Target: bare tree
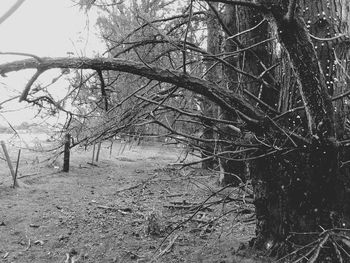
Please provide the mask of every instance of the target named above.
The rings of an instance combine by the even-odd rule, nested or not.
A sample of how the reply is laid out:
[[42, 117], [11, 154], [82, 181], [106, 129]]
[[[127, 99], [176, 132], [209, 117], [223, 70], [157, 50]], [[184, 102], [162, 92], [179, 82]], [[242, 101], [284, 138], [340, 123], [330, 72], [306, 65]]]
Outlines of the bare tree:
[[[115, 45], [124, 45], [123, 54], [133, 49], [139, 62], [117, 58], [33, 58], [0, 65], [0, 73], [4, 75], [10, 72], [31, 68], [38, 70], [23, 91], [22, 100], [39, 103], [45, 100], [60, 109], [65, 109], [53, 101], [36, 95], [31, 87], [40, 74], [52, 68], [91, 70], [97, 74], [101, 85], [114, 91], [113, 79], [103, 84], [114, 71], [136, 75], [150, 81], [143, 80], [144, 85], [138, 88], [132, 87], [132, 92], [117, 100], [110, 100], [111, 104], [103, 114], [93, 136], [105, 138], [132, 126], [158, 124], [171, 135], [178, 135], [208, 143], [215, 143], [211, 138], [197, 138], [190, 133], [180, 129], [165, 117], [168, 112], [176, 113], [176, 122], [187, 122], [199, 126], [206, 122], [212, 122], [218, 129], [218, 143], [233, 146], [206, 158], [226, 158], [232, 161], [250, 162], [250, 173], [254, 191], [256, 212], [256, 238], [253, 242], [256, 248], [285, 259], [314, 262], [324, 262], [330, 258], [335, 262], [345, 262], [349, 257], [348, 229], [350, 211], [349, 202], [349, 134], [343, 127], [340, 133], [335, 116], [340, 111], [345, 121], [346, 97], [350, 94], [349, 89], [339, 86], [334, 96], [329, 90], [330, 76], [326, 76], [327, 63], [332, 61], [339, 64], [335, 71], [342, 69], [344, 75], [348, 74], [344, 65], [336, 59], [340, 54], [336, 52], [332, 59], [325, 57], [326, 63], [320, 63], [324, 58], [318, 53], [315, 42], [321, 38], [311, 33], [303, 19], [307, 7], [315, 8], [316, 2], [298, 4], [295, 0], [264, 0], [252, 2], [244, 1], [213, 0], [208, 2], [219, 2], [217, 19], [223, 4], [232, 5], [240, 11], [251, 9], [263, 20], [268, 20], [268, 26], [259, 35], [266, 34], [267, 40], [262, 39], [251, 43], [252, 34], [244, 41], [238, 37], [253, 31], [260, 22], [250, 24], [239, 32], [231, 33], [229, 38], [235, 41], [235, 48], [218, 54], [211, 54], [198, 43], [189, 42], [184, 36], [189, 18], [202, 22], [202, 12], [187, 12], [152, 21], [144, 21]], [[244, 89], [240, 92], [224, 88], [218, 80], [205, 79], [201, 71], [184, 70], [189, 62], [186, 58], [189, 52], [196, 52], [190, 62], [194, 68], [208, 58], [235, 72], [230, 85], [241, 84], [236, 80], [243, 80]], [[231, 118], [216, 118], [210, 115], [204, 115], [182, 99], [189, 90], [196, 96], [204, 97], [214, 103]], [[136, 54], [135, 47], [146, 47], [153, 51], [155, 46], [163, 48], [160, 56], [146, 61], [145, 57]], [[135, 41], [128, 43], [128, 38], [146, 28], [154, 32], [153, 38], [150, 34], [140, 42]], [[347, 40], [340, 37], [325, 36], [339, 41], [336, 48], [342, 48], [342, 58], [347, 58]], [[272, 58], [267, 59], [254, 47], [268, 43], [266, 47]], [[329, 10], [337, 10], [347, 4], [340, 1], [329, 3]], [[245, 61], [244, 55], [249, 53], [252, 58], [248, 61], [249, 67], [241, 66]], [[127, 108], [121, 106], [131, 100]], [[250, 81], [254, 84], [254, 88], [248, 87]], [[227, 58], [236, 56], [235, 62]], [[222, 22], [222, 28], [227, 31], [226, 25]], [[227, 132], [231, 136], [219, 136]], [[339, 109], [338, 100], [343, 101]], [[195, 2], [200, 6], [204, 1]], [[182, 11], [190, 8], [186, 5]], [[101, 91], [101, 98], [106, 97]], [[343, 28], [345, 23], [341, 18]]]

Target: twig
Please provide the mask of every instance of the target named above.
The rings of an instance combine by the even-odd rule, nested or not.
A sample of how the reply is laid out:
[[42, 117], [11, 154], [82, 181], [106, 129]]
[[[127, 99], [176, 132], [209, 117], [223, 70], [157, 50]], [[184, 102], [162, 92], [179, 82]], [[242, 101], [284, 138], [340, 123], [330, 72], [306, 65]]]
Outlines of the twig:
[[25, 232], [26, 237], [28, 240], [28, 244], [25, 250], [23, 251], [28, 251], [31, 246], [31, 240], [28, 236], [27, 233], [27, 229], [26, 227]]
[[23, 175], [17, 178], [20, 179], [26, 177], [37, 175], [40, 173], [31, 173], [33, 174], [29, 174]]
[[31, 57], [35, 59], [40, 62], [43, 60], [39, 57], [33, 54], [26, 53], [20, 52], [0, 52], [0, 55], [11, 55], [26, 56]]
[[144, 180], [140, 183], [129, 187], [127, 188], [121, 189], [116, 191], [115, 194], [126, 191], [134, 189], [139, 187], [147, 183], [153, 179], [157, 176], [158, 176], [158, 173], [155, 174], [155, 175], [148, 179]]
[[24, 2], [26, 0], [17, 0], [17, 2], [12, 5], [5, 14], [0, 17], [0, 24], [2, 23], [12, 15]]
[[344, 167], [345, 166], [350, 164], [350, 159], [349, 161], [341, 162], [340, 168]]
[[316, 40], [321, 41], [331, 41], [335, 40], [339, 38], [345, 37], [348, 35], [344, 34], [340, 34], [340, 35], [328, 38], [323, 38], [317, 37], [313, 35], [310, 33], [309, 32], [310, 37]]
[[[124, 210], [122, 209], [111, 207], [106, 206], [100, 205], [96, 207], [99, 208], [108, 210], [112, 210], [117, 211], [124, 215], [130, 214], [128, 212], [124, 211], [122, 211]], [[128, 209], [124, 209], [125, 210], [130, 210]]]
[[199, 205], [198, 204], [198, 209], [191, 214], [191, 216], [184, 221], [180, 223], [177, 224], [163, 240], [159, 246], [154, 253], [158, 253], [156, 252], [160, 250], [160, 248], [168, 238], [169, 237], [177, 230], [187, 222], [188, 222], [196, 216], [200, 211], [202, 206], [210, 199], [226, 189], [227, 188], [232, 186], [230, 185], [228, 185], [211, 194]]
[[142, 182], [138, 184], [127, 188], [121, 189], [115, 192], [115, 193], [119, 193], [125, 191], [131, 190], [137, 188], [145, 183], [146, 182]]
[[234, 35], [227, 37], [226, 41], [227, 40], [231, 40], [229, 39], [237, 38], [242, 35], [250, 32], [261, 26], [263, 23], [267, 21], [267, 19], [265, 18], [261, 20], [258, 24], [253, 27], [246, 30], [240, 32]]
[[165, 197], [171, 198], [174, 197], [182, 196], [185, 194], [181, 193], [177, 193], [179, 194], [170, 194]]
[[328, 241], [330, 235], [328, 232], [325, 236], [317, 246], [316, 250], [313, 255], [309, 260], [308, 262], [311, 263], [315, 263], [319, 255], [320, 251], [324, 244]]
[[[339, 244], [332, 238], [331, 237], [331, 242], [333, 247], [336, 253], [337, 257], [337, 258], [339, 261], [339, 263], [343, 263], [343, 259], [340, 251], [338, 248], [338, 245], [341, 249], [341, 245], [340, 247]], [[349, 256], [349, 254], [345, 251], [343, 249], [343, 253], [344, 251], [346, 255]]]
[[31, 240], [29, 237], [28, 241], [28, 245], [25, 250], [26, 251], [28, 251], [31, 246]]
[[19, 102], [23, 102], [21, 101], [26, 100], [29, 93], [30, 89], [33, 84], [44, 71], [45, 70], [38, 69], [36, 72], [28, 82], [25, 87], [19, 99]]
[[[297, 253], [311, 246], [312, 246], [321, 240], [322, 239], [318, 239], [313, 241], [312, 242], [305, 245], [295, 250], [281, 258], [276, 261], [276, 263], [281, 262], [286, 262], [282, 260], [286, 260], [288, 257], [292, 257], [293, 255], [297, 255]], [[302, 260], [303, 259], [305, 259], [305, 256], [313, 252], [315, 248], [315, 246], [308, 251], [306, 255], [301, 255], [303, 256], [292, 262], [295, 263], [296, 263]]]
[[257, 97], [249, 91], [245, 89], [244, 92], [246, 94], [251, 98], [256, 101], [263, 106], [272, 112], [272, 113], [279, 114], [279, 112], [275, 109]]
[[160, 252], [157, 256], [153, 258], [151, 262], [154, 262], [155, 261], [166, 253], [168, 253], [171, 248], [174, 244], [174, 243], [178, 237], [178, 235], [175, 235], [173, 239], [171, 240], [170, 241], [166, 248], [165, 249], [160, 251]]

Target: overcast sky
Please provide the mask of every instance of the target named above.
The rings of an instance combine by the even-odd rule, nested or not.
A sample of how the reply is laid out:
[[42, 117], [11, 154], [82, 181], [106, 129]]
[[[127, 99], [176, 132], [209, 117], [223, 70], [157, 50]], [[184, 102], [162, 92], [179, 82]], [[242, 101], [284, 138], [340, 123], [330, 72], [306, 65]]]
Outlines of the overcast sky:
[[[72, 52], [78, 55], [93, 56], [103, 52], [103, 45], [97, 36], [97, 30], [95, 24], [97, 15], [91, 12], [87, 15], [77, 7], [74, 4], [71, 0], [26, 0], [15, 13], [0, 25], [0, 37], [1, 35], [0, 48], [0, 52], [21, 52], [30, 53], [41, 56], [67, 56], [67, 52]], [[21, 73], [12, 73], [6, 78], [0, 77], [0, 102], [3, 101], [5, 96], [11, 96], [25, 87], [25, 81], [31, 77], [30, 71], [25, 74]], [[12, 103], [0, 111], [12, 124], [17, 124], [23, 121], [33, 121], [33, 111], [27, 110], [18, 112], [4, 113], [7, 109], [14, 109], [26, 107], [26, 103]], [[8, 10], [16, 0], [0, 0], [0, 16]], [[17, 59], [21, 59], [24, 57], [12, 57], [0, 55], [0, 63], [11, 60]], [[0, 116], [0, 124], [4, 124]]]

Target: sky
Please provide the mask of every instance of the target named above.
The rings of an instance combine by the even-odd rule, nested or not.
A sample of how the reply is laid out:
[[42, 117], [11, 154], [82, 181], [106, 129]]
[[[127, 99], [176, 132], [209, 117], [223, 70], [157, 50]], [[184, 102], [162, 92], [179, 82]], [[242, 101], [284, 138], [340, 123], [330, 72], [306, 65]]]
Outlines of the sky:
[[[72, 0], [26, 0], [9, 18], [0, 25], [0, 52], [21, 52], [34, 54], [40, 56], [47, 56], [54, 57], [67, 56], [73, 53], [78, 56], [95, 56], [102, 53], [104, 46], [98, 35], [98, 31], [95, 25], [97, 14], [92, 12], [87, 14], [79, 9]], [[41, 122], [35, 116], [34, 111], [28, 107], [26, 102], [20, 103], [16, 100], [12, 102], [4, 105], [0, 112], [0, 125], [6, 125], [5, 117], [11, 124], [16, 125], [24, 121], [31, 122]], [[0, 77], [0, 103], [10, 96], [18, 95], [25, 86], [26, 81], [32, 76], [33, 71], [10, 73], [6, 78]], [[0, 0], [0, 16], [8, 10], [16, 0]], [[8, 56], [0, 55], [0, 63], [26, 58], [19, 56]], [[50, 81], [53, 77], [57, 76], [57, 72], [51, 72], [39, 80], [42, 81]], [[67, 82], [59, 82], [55, 87], [58, 95], [62, 86], [67, 85]], [[23, 110], [17, 111], [21, 108], [26, 108]]]

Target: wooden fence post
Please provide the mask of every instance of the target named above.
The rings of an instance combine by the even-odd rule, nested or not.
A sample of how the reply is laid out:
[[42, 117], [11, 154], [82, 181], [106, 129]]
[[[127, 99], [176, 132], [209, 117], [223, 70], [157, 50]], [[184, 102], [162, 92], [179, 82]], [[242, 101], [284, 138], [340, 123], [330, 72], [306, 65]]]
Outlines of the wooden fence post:
[[114, 142], [112, 138], [111, 142], [109, 154], [109, 158], [111, 158], [112, 153], [113, 149], [113, 144]]
[[93, 145], [92, 159], [91, 165], [94, 165], [95, 153], [96, 148], [95, 141]]
[[19, 149], [17, 159], [15, 173], [13, 185], [13, 187], [14, 189], [17, 183], [17, 178], [19, 165], [21, 152], [21, 149]]
[[70, 158], [70, 146], [71, 136], [69, 133], [65, 135], [64, 153], [64, 159], [63, 168], [63, 172], [69, 172]]
[[101, 142], [99, 142], [98, 145], [96, 156], [96, 160], [95, 158], [96, 162], [98, 162], [101, 148]]
[[13, 178], [14, 184], [14, 186], [18, 186], [18, 184], [16, 180], [15, 172], [12, 165], [7, 149], [4, 141], [1, 141], [1, 145], [7, 162], [9, 169]]

